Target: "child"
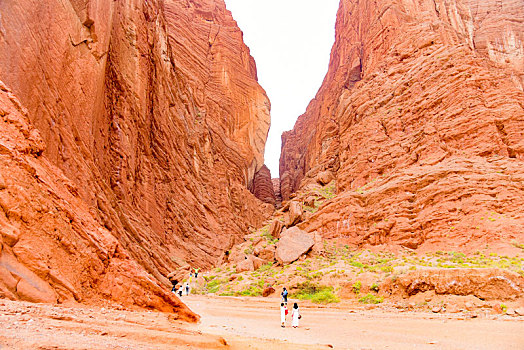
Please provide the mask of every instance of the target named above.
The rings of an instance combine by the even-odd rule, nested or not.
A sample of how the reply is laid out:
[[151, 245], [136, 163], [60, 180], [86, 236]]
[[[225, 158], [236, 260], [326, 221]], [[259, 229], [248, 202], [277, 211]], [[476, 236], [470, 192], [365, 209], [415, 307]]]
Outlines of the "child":
[[299, 319], [301, 318], [298, 306], [297, 302], [296, 304], [295, 302], [293, 307], [292, 314], [292, 326], [293, 328], [297, 328], [299, 325]]
[[287, 308], [284, 303], [281, 303], [280, 309], [281, 317], [281, 327], [284, 328], [285, 328], [285, 324], [286, 316], [288, 312]]

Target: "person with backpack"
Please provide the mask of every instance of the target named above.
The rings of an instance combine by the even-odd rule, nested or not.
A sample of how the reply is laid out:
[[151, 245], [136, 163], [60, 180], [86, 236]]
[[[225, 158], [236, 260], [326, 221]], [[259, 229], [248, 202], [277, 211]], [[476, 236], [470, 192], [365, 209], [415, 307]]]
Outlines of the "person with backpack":
[[295, 301], [293, 308], [291, 316], [292, 318], [292, 326], [293, 328], [297, 328], [299, 325], [299, 319], [301, 319], [301, 316], [299, 310], [298, 305]]
[[282, 302], [280, 307], [281, 319], [281, 327], [284, 328], [285, 328], [286, 315], [288, 314], [288, 310], [284, 303]]
[[286, 288], [287, 287], [283, 287], [283, 290], [281, 294], [282, 298], [282, 302], [286, 304], [287, 306], [288, 300], [288, 292]]

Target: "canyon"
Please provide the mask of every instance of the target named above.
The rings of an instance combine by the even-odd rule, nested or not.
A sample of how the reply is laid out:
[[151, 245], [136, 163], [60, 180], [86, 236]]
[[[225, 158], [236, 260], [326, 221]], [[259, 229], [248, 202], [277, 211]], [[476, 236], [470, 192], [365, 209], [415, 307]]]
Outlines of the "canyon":
[[[352, 294], [347, 273], [364, 281], [363, 288], [374, 294], [375, 278], [382, 278], [380, 298], [429, 298], [441, 304], [440, 293], [463, 297], [474, 295], [481, 308], [500, 308], [499, 299], [518, 309], [523, 302], [524, 204], [524, 7], [521, 0], [341, 0], [336, 22], [336, 36], [327, 73], [322, 86], [292, 130], [283, 134], [279, 179], [273, 179], [263, 160], [270, 123], [270, 101], [258, 81], [256, 64], [224, 0], [87, 0], [47, 1], [0, 1], [0, 298], [56, 304], [82, 304], [170, 312], [179, 321], [198, 322], [199, 317], [169, 291], [174, 278], [180, 283], [194, 267], [206, 272], [194, 284], [215, 295], [208, 283], [220, 275], [225, 294], [259, 291], [258, 275], [267, 274], [268, 289], [290, 283], [296, 286], [312, 278], [301, 264], [315, 264], [321, 273], [316, 278], [341, 288], [340, 295]], [[411, 269], [400, 278], [390, 275], [402, 263]], [[425, 269], [444, 260], [455, 270]], [[457, 280], [468, 288], [444, 288]], [[279, 282], [274, 266], [289, 280]], [[364, 269], [382, 274], [359, 277]], [[408, 260], [419, 253], [422, 260]], [[502, 293], [490, 293], [499, 285]]]

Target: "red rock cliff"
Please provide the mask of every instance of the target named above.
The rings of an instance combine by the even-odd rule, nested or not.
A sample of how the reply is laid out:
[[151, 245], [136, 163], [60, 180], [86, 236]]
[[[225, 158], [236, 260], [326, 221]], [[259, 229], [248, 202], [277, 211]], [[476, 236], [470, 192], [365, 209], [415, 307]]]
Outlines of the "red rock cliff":
[[198, 318], [176, 298], [157, 282], [135, 261], [129, 257], [129, 253], [107, 229], [98, 223], [89, 207], [80, 198], [78, 188], [55, 166], [44, 155], [45, 145], [38, 131], [29, 124], [26, 110], [10, 90], [0, 81], [0, 282], [0, 298], [20, 299], [35, 302], [47, 302], [52, 303], [74, 300], [80, 302], [96, 302], [101, 298], [109, 299], [123, 306], [137, 306], [177, 313], [179, 318], [194, 321]]
[[258, 198], [264, 202], [276, 206], [276, 197], [272, 181], [270, 170], [265, 165], [255, 174], [252, 187], [252, 193]]
[[319, 172], [331, 168], [336, 174], [338, 197], [321, 209], [303, 226], [310, 231], [318, 230], [325, 237], [339, 237], [353, 244], [400, 244], [414, 248], [435, 244], [447, 248], [453, 245], [484, 246], [488, 244], [523, 240], [524, 217], [519, 208], [524, 207], [524, 189], [521, 182], [524, 177], [524, 126], [523, 61], [524, 9], [521, 1], [439, 0], [412, 1], [390, 0], [368, 1], [342, 0], [337, 16], [336, 41], [332, 50], [329, 70], [318, 94], [290, 132], [284, 133], [280, 169], [282, 197], [286, 199], [302, 186], [314, 180]]
[[[242, 39], [242, 34], [222, 0], [169, 0], [127, 1], [93, 0], [49, 1], [26, 0], [0, 2], [0, 77], [13, 91], [28, 110], [29, 121], [40, 133], [46, 148], [42, 157], [61, 170], [93, 218], [94, 237], [100, 229], [159, 281], [167, 283], [165, 276], [176, 267], [187, 263], [203, 266], [212, 265], [248, 228], [259, 226], [272, 209], [255, 198], [248, 190], [256, 172], [262, 168], [265, 142], [270, 123], [268, 98], [257, 82], [255, 63]], [[53, 244], [38, 246], [38, 235], [52, 235], [60, 243], [66, 233], [52, 228], [27, 232], [26, 239], [36, 247], [19, 261], [34, 272], [42, 256], [52, 258]], [[90, 283], [85, 278], [66, 274], [63, 282], [76, 291], [90, 289]], [[72, 236], [66, 243], [80, 252], [89, 248]], [[73, 216], [78, 207], [72, 205]], [[26, 225], [35, 225], [31, 218]], [[54, 268], [60, 270], [58, 261]]]

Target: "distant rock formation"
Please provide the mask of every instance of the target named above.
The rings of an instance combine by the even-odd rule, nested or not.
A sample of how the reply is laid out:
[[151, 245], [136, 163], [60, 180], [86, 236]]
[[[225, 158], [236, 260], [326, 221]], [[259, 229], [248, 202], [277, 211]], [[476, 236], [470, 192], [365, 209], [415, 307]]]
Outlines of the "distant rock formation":
[[266, 203], [276, 206], [276, 198], [269, 168], [264, 165], [259, 171], [255, 173], [252, 188], [252, 193], [259, 199]]
[[282, 199], [288, 200], [294, 192], [318, 180], [318, 174], [331, 170], [336, 180], [337, 197], [321, 208], [300, 228], [321, 233], [324, 238], [335, 238], [352, 245], [399, 244], [410, 248], [453, 249], [475, 249], [489, 245], [510, 247], [512, 241], [524, 241], [524, 189], [521, 185], [524, 174], [524, 100], [523, 86], [524, 58], [523, 41], [524, 29], [522, 1], [440, 0], [409, 1], [383, 0], [371, 2], [351, 0], [342, 0], [337, 16], [336, 37], [328, 72], [322, 86], [304, 115], [300, 116], [292, 131], [284, 133], [280, 169]]
[[276, 202], [275, 206], [277, 207], [275, 208], [281, 208], [282, 204], [282, 197], [280, 187], [280, 179], [278, 178], [272, 178], [271, 180], [273, 185], [273, 189], [275, 194]]

